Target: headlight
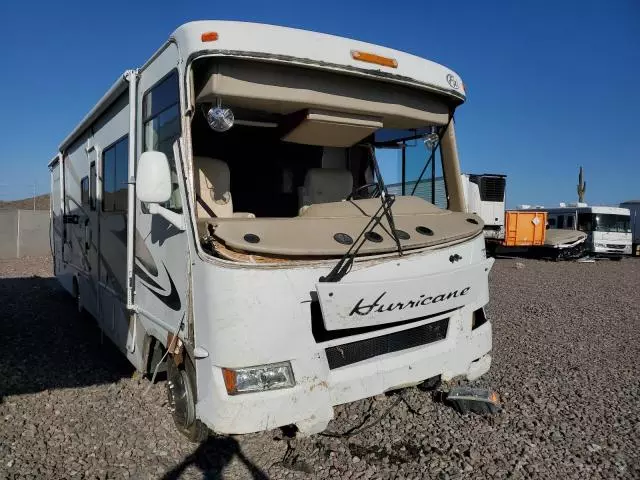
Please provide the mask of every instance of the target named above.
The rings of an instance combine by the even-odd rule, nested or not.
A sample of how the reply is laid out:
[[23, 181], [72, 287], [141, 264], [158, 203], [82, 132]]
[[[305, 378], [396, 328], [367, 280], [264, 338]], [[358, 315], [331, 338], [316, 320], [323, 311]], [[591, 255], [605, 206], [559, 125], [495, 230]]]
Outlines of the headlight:
[[244, 393], [256, 392], [280, 389], [293, 387], [295, 383], [290, 361], [279, 363], [250, 367], [235, 369], [222, 368], [225, 385], [229, 395], [234, 395]]
[[597, 248], [606, 248], [605, 244], [601, 243], [597, 243], [596, 241], [595, 246]]

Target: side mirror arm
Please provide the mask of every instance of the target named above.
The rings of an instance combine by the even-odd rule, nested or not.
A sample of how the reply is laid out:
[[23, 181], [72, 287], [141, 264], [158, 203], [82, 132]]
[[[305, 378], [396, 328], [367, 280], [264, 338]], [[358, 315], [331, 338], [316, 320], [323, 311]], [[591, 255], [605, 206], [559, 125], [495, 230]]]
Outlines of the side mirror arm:
[[179, 214], [172, 211], [156, 203], [148, 203], [147, 206], [150, 214], [157, 214], [161, 216], [174, 226], [181, 231], [185, 231], [186, 227], [183, 214]]

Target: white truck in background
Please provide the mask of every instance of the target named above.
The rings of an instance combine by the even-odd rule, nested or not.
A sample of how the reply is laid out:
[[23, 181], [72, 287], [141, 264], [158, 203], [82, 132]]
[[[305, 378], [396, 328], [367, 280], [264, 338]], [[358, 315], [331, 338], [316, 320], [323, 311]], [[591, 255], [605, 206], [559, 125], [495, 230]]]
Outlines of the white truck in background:
[[587, 234], [586, 250], [589, 254], [600, 257], [608, 257], [614, 259], [619, 259], [632, 253], [632, 239], [629, 214], [629, 209], [616, 207], [588, 205], [584, 203], [578, 202], [569, 204], [561, 203], [559, 207], [547, 208], [541, 208], [548, 213], [548, 222], [549, 228], [561, 230], [577, 230]]
[[620, 208], [627, 208], [630, 212], [630, 222], [632, 242], [632, 249], [631, 251], [633, 256], [640, 256], [640, 200], [629, 200], [620, 204]]
[[501, 241], [505, 239], [505, 199], [506, 175], [498, 174], [462, 174], [461, 178], [466, 201], [466, 211], [469, 213], [474, 213], [480, 216], [484, 223], [484, 234], [486, 239]]

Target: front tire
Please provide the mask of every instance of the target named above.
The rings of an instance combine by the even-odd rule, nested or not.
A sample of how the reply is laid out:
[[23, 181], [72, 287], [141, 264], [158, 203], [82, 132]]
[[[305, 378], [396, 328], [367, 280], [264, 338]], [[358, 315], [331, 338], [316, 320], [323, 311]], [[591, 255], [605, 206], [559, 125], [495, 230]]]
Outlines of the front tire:
[[195, 414], [197, 397], [195, 369], [190, 358], [186, 357], [181, 365], [176, 365], [174, 359], [171, 355], [167, 361], [167, 392], [169, 405], [176, 428], [188, 439], [193, 442], [198, 443], [206, 439], [209, 433], [208, 429], [202, 422], [197, 419]]

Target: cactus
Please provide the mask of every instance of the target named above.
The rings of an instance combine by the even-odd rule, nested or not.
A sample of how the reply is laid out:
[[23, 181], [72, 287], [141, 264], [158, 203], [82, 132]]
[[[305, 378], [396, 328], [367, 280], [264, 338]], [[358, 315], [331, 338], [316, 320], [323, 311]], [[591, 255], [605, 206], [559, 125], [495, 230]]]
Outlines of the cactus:
[[579, 172], [579, 175], [577, 188], [578, 198], [578, 202], [584, 202], [584, 195], [586, 191], [586, 183], [583, 179], [583, 169], [581, 165]]

